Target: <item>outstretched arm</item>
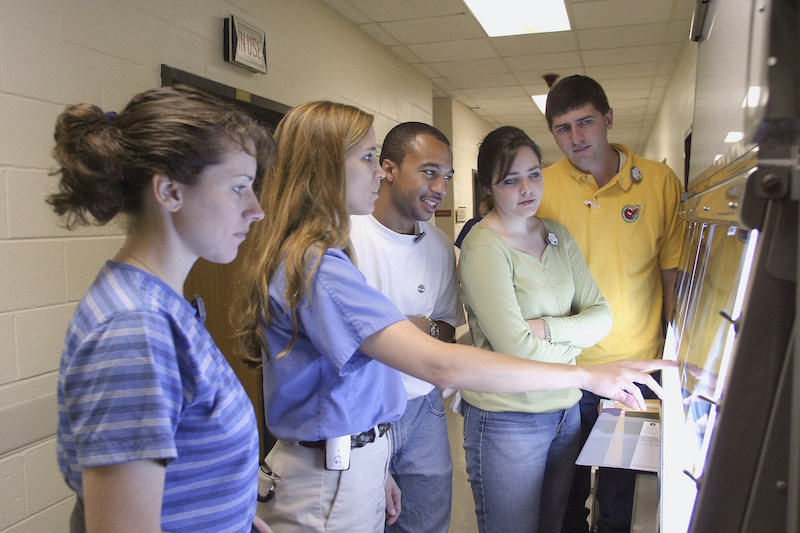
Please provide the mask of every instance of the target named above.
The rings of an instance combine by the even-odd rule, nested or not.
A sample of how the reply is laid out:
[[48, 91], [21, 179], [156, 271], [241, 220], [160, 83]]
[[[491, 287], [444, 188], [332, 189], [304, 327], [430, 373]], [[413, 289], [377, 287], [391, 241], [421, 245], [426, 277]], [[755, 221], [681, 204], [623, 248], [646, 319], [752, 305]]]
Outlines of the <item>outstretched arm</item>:
[[423, 333], [408, 321], [401, 321], [388, 326], [365, 339], [360, 348], [363, 353], [396, 369], [444, 388], [455, 388], [488, 393], [512, 393], [539, 390], [554, 390], [573, 387], [588, 390], [600, 396], [616, 400], [636, 409], [645, 409], [644, 399], [635, 383], [645, 384], [660, 396], [661, 389], [654, 379], [646, 373], [677, 364], [661, 360], [639, 361], [623, 361], [590, 367], [532, 361], [463, 345], [442, 343]]

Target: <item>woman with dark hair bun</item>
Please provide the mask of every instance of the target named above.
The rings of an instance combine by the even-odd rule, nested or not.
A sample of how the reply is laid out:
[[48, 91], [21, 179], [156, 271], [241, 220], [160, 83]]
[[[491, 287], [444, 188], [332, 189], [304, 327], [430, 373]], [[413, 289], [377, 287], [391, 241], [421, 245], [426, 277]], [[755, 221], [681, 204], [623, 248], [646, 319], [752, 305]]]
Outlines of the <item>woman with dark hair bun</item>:
[[47, 199], [57, 214], [65, 216], [67, 228], [91, 223], [106, 224], [120, 214], [126, 215], [127, 236], [121, 249], [102, 269], [77, 308], [67, 331], [58, 380], [58, 462], [66, 482], [79, 496], [69, 525], [72, 532], [118, 531], [271, 532], [264, 522], [255, 517], [259, 442], [254, 410], [237, 378], [205, 328], [202, 302], [188, 302], [183, 295], [183, 284], [197, 258], [219, 263], [232, 262], [252, 223], [265, 218], [252, 188], [272, 159], [273, 144], [268, 132], [242, 111], [188, 86], [149, 90], [135, 97], [118, 116], [90, 104], [69, 105], [56, 121], [54, 154], [60, 190]]

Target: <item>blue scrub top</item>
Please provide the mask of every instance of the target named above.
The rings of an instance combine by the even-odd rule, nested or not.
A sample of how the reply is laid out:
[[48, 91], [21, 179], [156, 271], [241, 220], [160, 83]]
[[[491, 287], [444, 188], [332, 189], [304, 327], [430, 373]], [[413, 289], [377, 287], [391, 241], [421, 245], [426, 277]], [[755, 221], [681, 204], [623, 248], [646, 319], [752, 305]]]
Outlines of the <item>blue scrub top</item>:
[[292, 334], [292, 324], [284, 303], [285, 277], [283, 263], [270, 282], [269, 292], [273, 321], [271, 326], [263, 328], [272, 357], [263, 370], [264, 401], [267, 425], [272, 434], [283, 441], [314, 441], [363, 432], [379, 424], [397, 420], [405, 411], [406, 395], [400, 373], [360, 352], [359, 348], [366, 338], [392, 324], [407, 319], [387, 297], [367, 285], [364, 277], [342, 250], [327, 249], [297, 310], [297, 338], [290, 352], [279, 358], [275, 358], [288, 344]]

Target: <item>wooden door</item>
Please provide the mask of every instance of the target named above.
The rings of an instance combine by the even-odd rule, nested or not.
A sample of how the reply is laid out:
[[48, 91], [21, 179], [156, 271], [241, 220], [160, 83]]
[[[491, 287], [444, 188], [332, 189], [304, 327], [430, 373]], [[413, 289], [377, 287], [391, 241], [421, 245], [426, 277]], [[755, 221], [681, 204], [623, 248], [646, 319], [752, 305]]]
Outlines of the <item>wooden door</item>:
[[251, 369], [236, 355], [235, 342], [230, 321], [230, 313], [235, 287], [234, 280], [239, 279], [239, 272], [248, 241], [240, 246], [238, 258], [232, 263], [225, 265], [212, 263], [200, 258], [188, 276], [185, 285], [185, 293], [190, 299], [196, 295], [200, 296], [204, 303], [207, 315], [205, 325], [241, 382], [254, 407], [258, 423], [260, 439], [260, 459], [264, 456], [274, 443], [274, 439], [267, 431], [265, 425], [262, 382], [262, 373], [260, 369], [256, 370]]
[[[228, 265], [213, 264], [202, 259], [198, 260], [188, 277], [184, 287], [185, 293], [190, 299], [196, 294], [202, 298], [207, 312], [206, 325], [214, 340], [242, 383], [255, 409], [258, 421], [261, 447], [261, 458], [271, 448], [275, 441], [266, 429], [263, 405], [262, 372], [252, 370], [235, 355], [235, 343], [229, 318], [235, 284], [245, 251], [250, 241], [246, 241], [240, 246], [238, 258]], [[224, 101], [241, 107], [260, 123], [273, 131], [290, 107], [237, 88], [232, 87], [162, 64], [161, 69], [162, 85], [187, 84], [214, 95]], [[254, 225], [251, 231], [258, 226]]]

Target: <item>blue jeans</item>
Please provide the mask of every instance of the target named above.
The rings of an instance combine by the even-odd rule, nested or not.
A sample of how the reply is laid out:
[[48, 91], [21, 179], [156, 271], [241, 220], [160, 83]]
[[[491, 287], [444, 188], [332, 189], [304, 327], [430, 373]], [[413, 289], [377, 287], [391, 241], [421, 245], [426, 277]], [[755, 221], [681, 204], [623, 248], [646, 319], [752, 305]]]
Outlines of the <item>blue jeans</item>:
[[479, 530], [483, 533], [559, 533], [577, 456], [579, 451], [580, 417], [577, 404], [569, 409], [552, 413], [491, 412], [482, 410], [462, 401], [462, 413], [464, 417], [464, 445], [467, 469], [472, 488]]
[[402, 493], [400, 518], [391, 526], [385, 528], [388, 533], [447, 533], [450, 521], [453, 468], [441, 391], [436, 388], [427, 395], [410, 400], [402, 417], [392, 425], [391, 432], [392, 449], [389, 470]]

